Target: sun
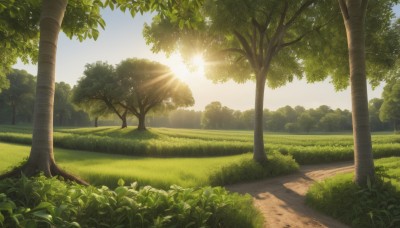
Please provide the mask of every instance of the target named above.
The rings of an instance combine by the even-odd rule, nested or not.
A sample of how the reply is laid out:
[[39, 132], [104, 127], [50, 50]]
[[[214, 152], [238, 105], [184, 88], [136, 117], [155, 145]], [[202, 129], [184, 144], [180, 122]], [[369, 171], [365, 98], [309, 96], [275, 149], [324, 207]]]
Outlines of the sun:
[[195, 72], [202, 75], [203, 77], [204, 75], [204, 71], [205, 63], [203, 58], [202, 55], [198, 54], [200, 55], [195, 55], [192, 59], [191, 63], [194, 67], [195, 68]]
[[185, 64], [180, 54], [174, 54], [170, 55], [168, 59], [166, 59], [166, 64], [171, 70], [174, 74], [175, 76], [184, 81], [188, 81], [194, 78], [203, 77], [204, 77], [204, 66], [205, 64], [203, 59], [201, 55], [195, 55], [188, 64]]

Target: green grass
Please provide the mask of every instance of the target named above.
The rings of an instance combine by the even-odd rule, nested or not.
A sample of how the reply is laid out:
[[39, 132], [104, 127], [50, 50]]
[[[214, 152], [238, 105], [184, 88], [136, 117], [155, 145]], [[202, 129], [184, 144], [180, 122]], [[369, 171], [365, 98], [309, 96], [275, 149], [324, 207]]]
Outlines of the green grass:
[[354, 184], [352, 180], [354, 174], [341, 174], [334, 177], [315, 184], [310, 188], [307, 194], [307, 203], [313, 207], [353, 227], [400, 227], [400, 158], [396, 157], [376, 159], [375, 165], [378, 167], [379, 178], [377, 183], [362, 188]]
[[[240, 131], [185, 129], [153, 128], [146, 132], [140, 132], [132, 127], [121, 129], [117, 127], [101, 127], [97, 128], [55, 128], [54, 143], [56, 147], [77, 150], [82, 150], [124, 155], [152, 157], [196, 157], [227, 156], [245, 153], [252, 151], [253, 141], [253, 131]], [[266, 151], [278, 151], [284, 154], [292, 155], [299, 164], [311, 164], [353, 160], [353, 136], [348, 134], [328, 135], [294, 135], [266, 133], [264, 136]], [[400, 156], [400, 135], [382, 134], [372, 135], [374, 158], [393, 156]], [[0, 141], [31, 145], [31, 129], [23, 126], [0, 126]]]
[[[152, 186], [165, 188], [175, 184], [186, 187], [200, 186], [209, 184], [208, 178], [210, 174], [216, 171], [222, 166], [237, 162], [244, 158], [250, 157], [250, 154], [220, 157], [200, 158], [151, 158], [114, 155], [99, 153], [55, 148], [55, 158], [60, 166], [80, 176], [91, 183], [97, 185], [115, 186], [119, 178], [123, 178], [128, 182], [138, 181], [142, 185], [151, 184]], [[0, 143], [0, 157], [5, 158], [0, 160], [0, 172], [4, 171], [9, 167], [18, 163], [28, 156], [30, 147], [5, 143]]]

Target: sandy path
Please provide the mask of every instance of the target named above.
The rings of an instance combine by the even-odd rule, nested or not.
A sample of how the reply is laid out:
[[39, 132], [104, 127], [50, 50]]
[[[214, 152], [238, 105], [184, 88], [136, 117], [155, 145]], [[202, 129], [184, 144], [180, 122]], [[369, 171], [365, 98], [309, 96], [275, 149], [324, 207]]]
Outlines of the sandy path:
[[318, 181], [334, 175], [340, 173], [352, 171], [353, 167], [351, 162], [340, 163], [319, 165], [313, 165], [301, 166], [300, 172], [285, 176], [249, 183], [227, 186], [226, 188], [233, 192], [248, 193], [253, 196], [255, 205], [261, 210], [266, 220], [265, 227], [274, 228], [288, 228], [317, 227], [324, 227], [335, 228], [348, 227], [343, 224], [310, 208], [305, 205], [305, 195], [309, 187], [314, 181]]

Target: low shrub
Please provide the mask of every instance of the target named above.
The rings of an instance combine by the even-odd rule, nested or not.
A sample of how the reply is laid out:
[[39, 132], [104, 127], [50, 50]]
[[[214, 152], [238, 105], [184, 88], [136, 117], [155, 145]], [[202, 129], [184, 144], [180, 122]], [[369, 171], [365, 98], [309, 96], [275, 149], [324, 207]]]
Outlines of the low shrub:
[[306, 196], [307, 203], [313, 207], [353, 227], [380, 227], [384, 228], [389, 227], [400, 227], [400, 193], [390, 181], [384, 181], [380, 175], [375, 183], [371, 184], [369, 181], [368, 186], [361, 188], [352, 181], [352, 174], [343, 174], [313, 185], [309, 190]]
[[72, 183], [66, 183], [55, 178], [47, 178], [40, 176], [32, 179], [24, 177], [17, 179], [7, 179], [0, 182], [0, 226], [5, 227], [262, 227], [263, 219], [261, 215], [252, 205], [252, 198], [248, 195], [230, 194], [222, 187], [184, 188], [172, 186], [166, 191], [153, 188], [149, 186], [138, 189], [135, 183], [125, 187], [122, 180], [119, 181], [119, 186], [112, 191], [106, 187], [97, 188], [92, 186], [83, 186]]
[[278, 152], [273, 151], [269, 153], [267, 162], [263, 164], [257, 163], [251, 158], [244, 158], [238, 162], [227, 165], [216, 171], [209, 176], [209, 180], [210, 184], [214, 186], [231, 184], [241, 182], [254, 180], [286, 174], [294, 172], [299, 169], [299, 165], [295, 161], [290, 155], [283, 155]]

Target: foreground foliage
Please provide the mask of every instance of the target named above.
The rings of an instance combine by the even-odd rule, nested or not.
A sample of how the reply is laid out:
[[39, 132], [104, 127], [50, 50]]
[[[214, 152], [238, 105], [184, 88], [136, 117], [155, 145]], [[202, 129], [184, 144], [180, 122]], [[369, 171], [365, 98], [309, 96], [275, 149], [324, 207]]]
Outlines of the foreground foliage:
[[283, 155], [277, 152], [273, 152], [268, 155], [268, 159], [265, 163], [261, 164], [257, 162], [250, 158], [244, 158], [238, 162], [232, 163], [223, 167], [217, 171], [211, 174], [209, 178], [209, 182], [213, 185], [224, 185], [236, 183], [246, 181], [250, 181], [292, 173], [298, 171], [299, 166], [294, 159], [290, 156]]
[[100, 188], [89, 186], [83, 186], [72, 183], [66, 183], [55, 178], [47, 178], [41, 176], [31, 179], [24, 177], [17, 179], [7, 179], [0, 182], [0, 225], [6, 227], [137, 227], [261, 227], [264, 219], [253, 206], [251, 197], [228, 193], [225, 189], [219, 187], [215, 188], [208, 187], [200, 188], [182, 188], [178, 186], [172, 186], [166, 191], [153, 188], [149, 186], [138, 189], [135, 182], [129, 186], [124, 186], [124, 181], [118, 180], [119, 187], [111, 190], [104, 186]]
[[358, 186], [353, 182], [351, 174], [343, 174], [313, 185], [307, 194], [307, 202], [313, 207], [353, 227], [400, 227], [400, 186], [398, 181], [400, 177], [400, 158], [387, 158], [378, 160], [377, 165], [384, 165], [377, 167], [377, 182], [372, 184], [371, 182], [364, 188]]

